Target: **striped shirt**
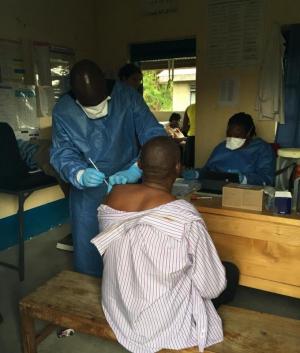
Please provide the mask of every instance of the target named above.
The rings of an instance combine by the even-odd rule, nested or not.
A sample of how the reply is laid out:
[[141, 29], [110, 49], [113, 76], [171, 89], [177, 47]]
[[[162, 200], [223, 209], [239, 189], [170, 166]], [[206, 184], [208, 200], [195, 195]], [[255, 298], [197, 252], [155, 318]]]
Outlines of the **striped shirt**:
[[127, 350], [137, 353], [149, 353], [156, 352], [164, 348], [181, 349], [198, 345], [200, 353], [206, 347], [223, 340], [222, 323], [211, 301], [223, 291], [226, 284], [225, 271], [203, 221], [196, 209], [185, 200], [177, 200], [143, 212], [129, 212], [119, 211], [102, 204], [98, 209], [98, 215], [101, 233], [91, 240], [103, 257], [104, 267], [102, 283], [102, 306], [106, 317], [118, 340]]

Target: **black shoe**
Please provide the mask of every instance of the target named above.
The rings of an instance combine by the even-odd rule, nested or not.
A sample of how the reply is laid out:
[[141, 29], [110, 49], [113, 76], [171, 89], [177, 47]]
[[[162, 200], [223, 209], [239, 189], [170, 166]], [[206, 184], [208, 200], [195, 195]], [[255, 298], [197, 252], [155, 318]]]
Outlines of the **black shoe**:
[[71, 251], [71, 253], [74, 249], [73, 250], [73, 245], [72, 234], [68, 234], [68, 235], [56, 243], [56, 248], [62, 250]]

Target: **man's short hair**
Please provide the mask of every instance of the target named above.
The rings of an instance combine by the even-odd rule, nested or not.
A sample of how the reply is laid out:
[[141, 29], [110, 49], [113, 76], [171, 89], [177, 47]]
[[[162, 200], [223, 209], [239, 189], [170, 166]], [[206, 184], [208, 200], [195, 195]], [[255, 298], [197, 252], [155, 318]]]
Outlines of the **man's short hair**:
[[140, 161], [141, 167], [143, 170], [143, 175], [144, 179], [160, 180], [164, 178], [170, 177], [175, 175], [176, 170], [176, 166], [180, 161], [180, 149], [178, 145], [171, 137], [163, 136], [153, 138], [144, 144], [141, 150]]
[[169, 122], [174, 121], [178, 121], [178, 123], [181, 119], [181, 115], [178, 113], [174, 113], [176, 112], [172, 113], [169, 119]]

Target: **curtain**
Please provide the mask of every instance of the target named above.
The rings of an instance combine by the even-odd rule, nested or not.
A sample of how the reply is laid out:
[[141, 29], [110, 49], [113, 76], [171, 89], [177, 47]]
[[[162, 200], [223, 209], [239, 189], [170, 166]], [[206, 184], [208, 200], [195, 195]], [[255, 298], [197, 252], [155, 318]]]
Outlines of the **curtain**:
[[287, 30], [283, 33], [286, 40], [286, 49], [284, 59], [284, 86], [285, 108], [285, 124], [278, 124], [276, 136], [276, 141], [281, 147], [300, 148], [300, 24], [289, 26]]

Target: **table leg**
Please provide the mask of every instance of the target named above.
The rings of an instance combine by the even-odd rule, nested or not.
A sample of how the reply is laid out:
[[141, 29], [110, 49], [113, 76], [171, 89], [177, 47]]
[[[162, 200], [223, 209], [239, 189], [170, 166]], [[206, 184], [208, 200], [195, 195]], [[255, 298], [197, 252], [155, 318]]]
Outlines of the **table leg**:
[[21, 308], [20, 310], [21, 318], [21, 330], [23, 353], [37, 353], [35, 329], [34, 320], [32, 317], [27, 314], [26, 310], [25, 310]]
[[18, 211], [19, 231], [19, 240], [18, 238], [19, 244], [19, 257], [18, 261], [19, 273], [19, 277], [20, 281], [24, 281], [24, 200], [25, 202], [24, 197], [22, 193], [20, 193], [19, 196], [19, 207]]

